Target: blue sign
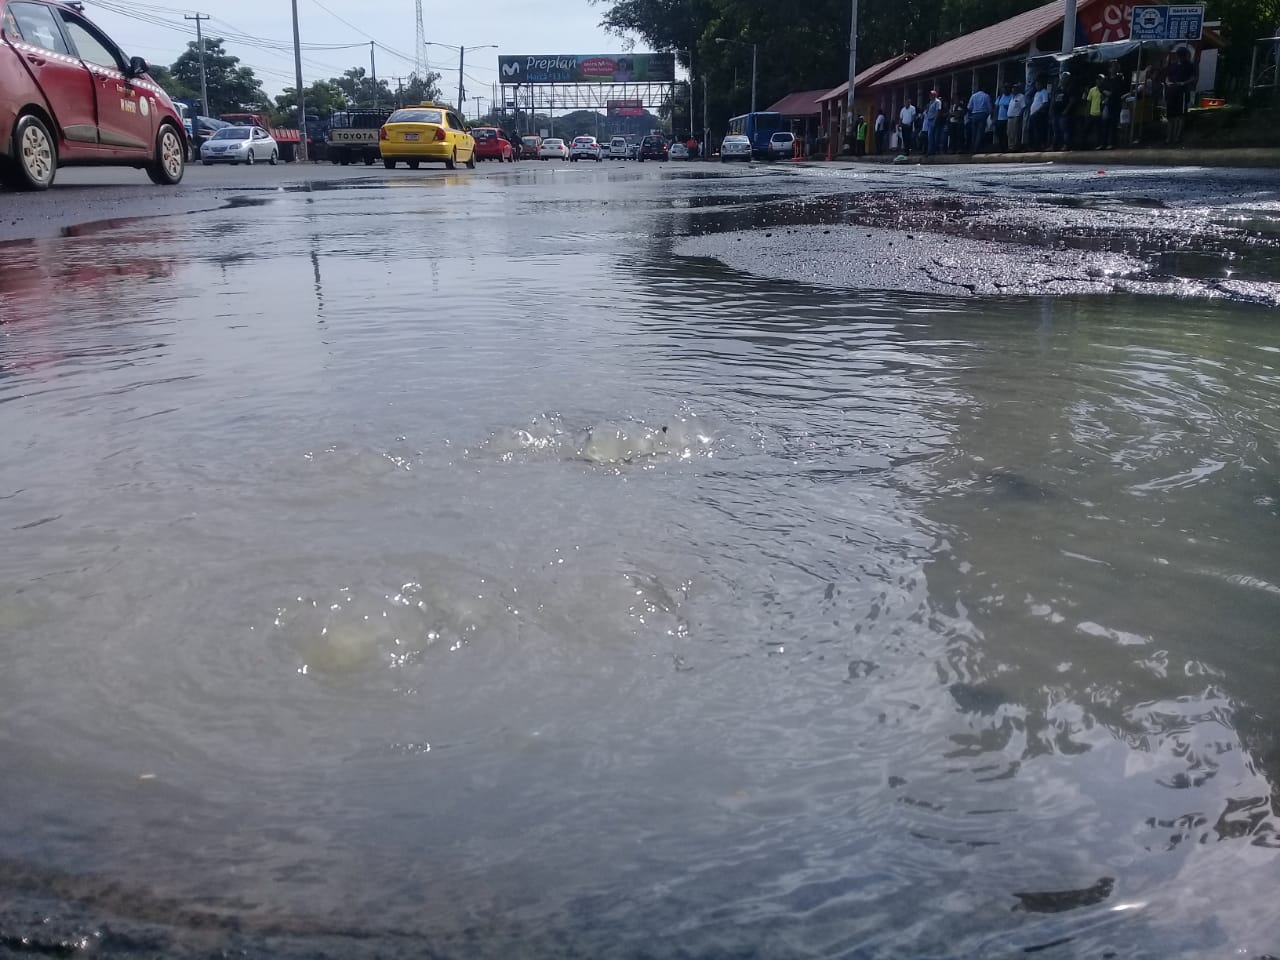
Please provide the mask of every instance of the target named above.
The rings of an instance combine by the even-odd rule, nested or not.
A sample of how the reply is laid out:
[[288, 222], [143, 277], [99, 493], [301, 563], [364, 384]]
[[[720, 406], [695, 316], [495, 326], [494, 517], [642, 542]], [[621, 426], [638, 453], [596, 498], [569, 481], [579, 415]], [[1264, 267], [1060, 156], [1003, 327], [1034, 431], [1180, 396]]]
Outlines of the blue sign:
[[1204, 18], [1204, 5], [1200, 4], [1132, 6], [1130, 39], [1141, 41], [1201, 40]]

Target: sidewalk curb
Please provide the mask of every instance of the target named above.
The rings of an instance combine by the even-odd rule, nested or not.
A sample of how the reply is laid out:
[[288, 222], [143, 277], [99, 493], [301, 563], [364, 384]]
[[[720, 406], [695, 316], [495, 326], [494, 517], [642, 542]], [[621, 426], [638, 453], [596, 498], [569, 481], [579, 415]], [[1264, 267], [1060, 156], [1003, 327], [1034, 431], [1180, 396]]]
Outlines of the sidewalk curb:
[[[976, 164], [1063, 164], [1100, 167], [1130, 165], [1157, 166], [1254, 167], [1274, 169], [1280, 177], [1280, 148], [1251, 148], [1209, 149], [1171, 147], [1134, 150], [1031, 152], [1008, 154], [942, 155], [927, 158], [917, 155], [909, 157], [904, 165], [918, 166]], [[866, 165], [894, 165], [894, 157], [884, 156], [860, 158], [844, 157], [831, 161], [805, 161], [807, 165], [818, 167], [840, 164], [840, 168], [851, 169]]]

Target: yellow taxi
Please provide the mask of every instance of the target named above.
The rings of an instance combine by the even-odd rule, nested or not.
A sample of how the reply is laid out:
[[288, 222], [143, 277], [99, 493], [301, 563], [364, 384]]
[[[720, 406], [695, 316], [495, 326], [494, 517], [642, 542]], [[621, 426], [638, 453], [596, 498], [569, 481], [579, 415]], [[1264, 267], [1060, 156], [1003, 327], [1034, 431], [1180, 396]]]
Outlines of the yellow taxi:
[[463, 120], [448, 105], [424, 101], [419, 105], [395, 110], [381, 128], [379, 134], [379, 148], [386, 169], [394, 169], [399, 162], [405, 161], [410, 169], [417, 169], [421, 162], [443, 162], [447, 169], [455, 169], [459, 162], [472, 169], [476, 167], [475, 142]]

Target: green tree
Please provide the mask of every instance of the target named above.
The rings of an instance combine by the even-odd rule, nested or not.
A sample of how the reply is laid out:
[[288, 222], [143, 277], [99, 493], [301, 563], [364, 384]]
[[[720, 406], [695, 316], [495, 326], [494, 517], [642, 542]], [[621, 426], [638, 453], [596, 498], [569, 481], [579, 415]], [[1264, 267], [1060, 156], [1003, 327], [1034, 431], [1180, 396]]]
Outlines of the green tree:
[[[149, 65], [149, 73], [158, 85], [168, 93], [171, 98], [186, 98], [192, 96], [193, 92], [175, 79], [170, 68], [162, 65]], [[198, 96], [198, 86], [196, 92]]]
[[372, 108], [375, 102], [384, 107], [393, 105], [394, 98], [386, 80], [381, 78], [376, 85], [363, 67], [356, 66], [346, 70], [341, 77], [331, 78], [329, 82], [339, 89], [353, 107], [364, 108]]
[[[224, 48], [222, 38], [204, 38], [206, 72], [209, 103], [201, 106], [206, 115], [215, 116], [223, 113], [253, 110], [268, 102], [260, 83], [251, 68], [240, 66], [239, 58], [228, 54]], [[201, 88], [200, 57], [198, 44], [193, 40], [171, 67], [172, 79], [194, 95], [198, 95]]]
[[420, 103], [426, 101], [438, 101], [442, 95], [438, 85], [441, 75], [436, 72], [428, 72], [424, 77], [420, 77], [415, 73], [410, 76], [403, 86], [396, 91], [396, 103], [401, 105]]
[[[317, 80], [305, 88], [305, 106], [308, 114], [315, 114], [323, 117], [346, 107], [348, 102], [346, 96], [333, 80]], [[295, 87], [286, 87], [281, 95], [275, 97], [273, 120], [278, 124], [296, 123], [297, 101]]]

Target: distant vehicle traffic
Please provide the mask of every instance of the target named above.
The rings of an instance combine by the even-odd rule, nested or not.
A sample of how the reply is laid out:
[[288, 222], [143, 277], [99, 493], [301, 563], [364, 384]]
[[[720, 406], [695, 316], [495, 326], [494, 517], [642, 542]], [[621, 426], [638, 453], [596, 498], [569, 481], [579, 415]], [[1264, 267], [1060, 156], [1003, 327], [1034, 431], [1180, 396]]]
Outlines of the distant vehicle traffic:
[[678, 142], [673, 142], [668, 149], [668, 158], [671, 160], [686, 160], [690, 159], [690, 154], [686, 144]]
[[492, 127], [478, 127], [472, 129], [471, 133], [476, 143], [476, 152], [477, 160], [496, 160], [500, 162], [515, 162], [516, 157], [511, 142], [500, 129]]
[[426, 102], [418, 106], [401, 109], [394, 112], [380, 130], [379, 143], [384, 166], [391, 170], [400, 162], [404, 162], [412, 169], [417, 169], [421, 162], [443, 162], [446, 168], [452, 170], [460, 163], [472, 169], [476, 166], [475, 141], [459, 116], [446, 105]]
[[546, 138], [541, 141], [539, 157], [543, 160], [557, 159], [569, 161], [569, 148], [562, 139], [556, 138]]
[[325, 157], [334, 163], [345, 165], [362, 162], [366, 165], [372, 165], [381, 158], [380, 143], [380, 129], [390, 116], [390, 111], [338, 111], [330, 117], [325, 147]]
[[728, 131], [730, 134], [746, 136], [751, 143], [753, 156], [759, 159], [769, 159], [769, 145], [772, 135], [785, 127], [781, 113], [771, 112], [754, 112], [731, 118]]
[[750, 140], [744, 135], [730, 134], [723, 139], [720, 151], [721, 162], [741, 161], [750, 162], [752, 158], [752, 149]]
[[642, 162], [647, 159], [652, 159], [664, 161], [668, 160], [668, 149], [666, 140], [660, 135], [648, 135], [640, 143], [638, 153], [638, 160]]
[[570, 149], [570, 160], [575, 162], [581, 159], [586, 159], [600, 162], [602, 158], [602, 148], [594, 136], [582, 136], [575, 138]]
[[526, 135], [521, 138], [520, 145], [520, 155], [521, 159], [540, 159], [540, 153], [542, 141], [542, 137], [535, 135]]
[[779, 131], [771, 135], [768, 146], [768, 157], [772, 160], [790, 159], [794, 157], [796, 138], [791, 132]]
[[608, 150], [608, 154], [611, 159], [621, 159], [625, 160], [629, 158], [629, 146], [625, 137], [617, 136], [610, 139]]
[[53, 2], [0, 0], [0, 179], [18, 190], [43, 190], [52, 185], [59, 167], [80, 164], [113, 164], [145, 169], [154, 183], [171, 186], [182, 180], [188, 153], [188, 138], [182, 117], [168, 95], [151, 78], [146, 60], [126, 57], [110, 38], [81, 14], [80, 8]]
[[[256, 126], [266, 131], [277, 144], [280, 154], [280, 159], [290, 163], [297, 158], [297, 151], [301, 141], [301, 134], [298, 129], [291, 127], [274, 127], [270, 125], [268, 117], [261, 113], [228, 113], [220, 115], [220, 119], [234, 126]], [[311, 138], [309, 134], [307, 146], [311, 146]]]
[[263, 128], [229, 126], [215, 132], [201, 147], [201, 161], [203, 165], [211, 165], [216, 162], [228, 162], [234, 165], [242, 162], [251, 165], [262, 159], [273, 166], [279, 161], [279, 148], [277, 143]]
[[640, 145], [639, 141], [628, 141], [627, 152], [628, 159], [637, 160], [639, 159]]

